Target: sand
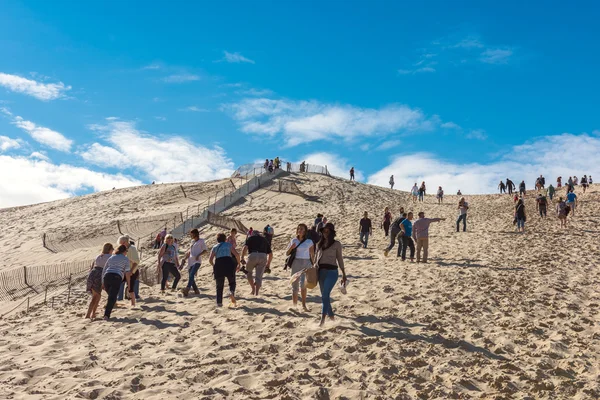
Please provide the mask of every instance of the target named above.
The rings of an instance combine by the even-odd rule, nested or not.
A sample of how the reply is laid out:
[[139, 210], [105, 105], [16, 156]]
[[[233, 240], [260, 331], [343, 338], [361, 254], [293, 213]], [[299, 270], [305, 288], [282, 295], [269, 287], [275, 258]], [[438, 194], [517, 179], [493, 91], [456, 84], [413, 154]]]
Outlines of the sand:
[[[318, 175], [296, 174], [290, 176], [305, 193], [319, 197], [319, 201], [308, 201], [294, 195], [263, 190], [255, 192], [224, 214], [240, 219], [247, 226], [262, 229], [268, 222], [275, 228], [273, 273], [266, 278], [261, 297], [249, 296], [250, 288], [238, 274], [238, 309], [216, 308], [210, 267], [205, 258], [198, 277], [201, 295], [184, 298], [179, 292], [160, 295], [157, 286], [140, 288], [143, 299], [134, 310], [123, 302], [109, 322], [83, 320], [89, 299], [81, 288], [76, 288], [70, 305], [54, 309], [38, 307], [26, 315], [0, 321], [0, 398], [23, 399], [173, 399], [178, 398], [221, 399], [410, 399], [445, 398], [590, 399], [600, 397], [600, 329], [599, 325], [600, 285], [598, 266], [600, 191], [594, 186], [585, 196], [578, 187], [580, 206], [568, 229], [562, 231], [551, 209], [547, 221], [537, 216], [531, 191], [526, 200], [528, 217], [526, 234], [515, 234], [512, 222], [512, 199], [507, 195], [466, 196], [470, 204], [468, 232], [455, 233], [457, 196], [447, 196], [442, 206], [430, 195], [424, 204], [414, 204], [405, 193]], [[335, 288], [332, 297], [337, 320], [319, 328], [320, 296], [317, 288], [309, 292], [309, 313], [292, 308], [289, 271], [283, 271], [284, 249], [299, 222], [311, 223], [318, 211], [335, 222], [339, 240], [343, 243], [349, 283], [347, 296]], [[386, 205], [396, 214], [399, 206], [449, 220], [430, 226], [429, 264], [416, 264], [382, 256], [387, 241], [378, 225]], [[77, 213], [73, 220], [60, 222], [73, 228], [94, 225], [98, 214], [112, 218], [120, 200], [104, 203], [92, 196], [33, 206], [28, 219], [23, 220], [24, 209], [0, 212], [11, 231], [29, 239], [29, 227], [56, 226], [60, 220]], [[20, 260], [43, 262], [50, 255], [27, 241], [20, 249], [1, 252], [17, 266]], [[367, 250], [358, 243], [358, 222], [364, 211], [370, 212], [376, 228]], [[144, 199], [148, 187], [129, 189], [124, 199]], [[210, 246], [221, 228], [209, 227], [202, 230]], [[81, 256], [81, 251], [61, 254], [67, 260]], [[162, 212], [159, 198], [153, 200], [153, 212]]]

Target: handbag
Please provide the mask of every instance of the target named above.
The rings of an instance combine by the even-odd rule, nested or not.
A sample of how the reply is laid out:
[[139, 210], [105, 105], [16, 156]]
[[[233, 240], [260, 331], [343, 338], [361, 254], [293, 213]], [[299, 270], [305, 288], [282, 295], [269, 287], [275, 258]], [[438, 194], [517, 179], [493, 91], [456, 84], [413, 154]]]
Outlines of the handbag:
[[284, 270], [291, 267], [296, 255], [297, 248], [301, 246], [307, 239], [308, 238], [304, 238], [292, 251], [291, 254], [287, 257], [285, 261]]
[[[317, 267], [321, 257], [319, 257], [316, 261], [314, 265], [307, 269], [306, 268], [305, 275], [306, 273], [305, 285], [307, 289], [311, 289], [315, 288], [318, 284], [318, 271]], [[321, 255], [322, 257], [322, 252]]]

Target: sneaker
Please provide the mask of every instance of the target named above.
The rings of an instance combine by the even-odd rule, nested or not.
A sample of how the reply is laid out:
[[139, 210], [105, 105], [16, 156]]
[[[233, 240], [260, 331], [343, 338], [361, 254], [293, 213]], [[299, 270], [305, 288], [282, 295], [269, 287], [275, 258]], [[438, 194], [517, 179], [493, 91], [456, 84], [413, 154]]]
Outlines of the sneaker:
[[271, 269], [268, 267], [266, 267], [264, 272], [268, 274], [271, 273]]
[[221, 303], [217, 303], [217, 307], [223, 307], [223, 304]]
[[200, 293], [199, 289], [194, 289], [195, 294], [197, 295], [201, 294]]
[[189, 288], [184, 288], [183, 290], [182, 288], [182, 293], [184, 297], [188, 297], [189, 293], [190, 288], [189, 290]]

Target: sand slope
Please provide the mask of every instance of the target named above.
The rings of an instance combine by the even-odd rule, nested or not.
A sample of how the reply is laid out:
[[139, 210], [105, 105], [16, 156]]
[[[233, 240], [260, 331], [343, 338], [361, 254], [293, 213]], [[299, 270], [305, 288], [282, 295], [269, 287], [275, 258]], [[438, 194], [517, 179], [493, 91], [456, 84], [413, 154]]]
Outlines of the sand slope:
[[[257, 229], [270, 222], [276, 229], [274, 273], [266, 279], [262, 297], [248, 297], [249, 288], [238, 274], [239, 307], [235, 310], [214, 308], [214, 283], [205, 259], [199, 274], [202, 296], [185, 298], [171, 292], [161, 297], [157, 287], [143, 287], [139, 309], [118, 308], [111, 323], [83, 321], [88, 298], [80, 289], [73, 304], [56, 310], [41, 308], [22, 317], [2, 321], [0, 325], [0, 398], [28, 399], [39, 398], [171, 399], [176, 398], [225, 399], [276, 399], [507, 398], [588, 399], [600, 397], [600, 329], [599, 325], [600, 283], [597, 260], [599, 241], [599, 191], [594, 188], [583, 196], [578, 188], [581, 205], [568, 230], [560, 230], [555, 216], [540, 221], [531, 194], [526, 201], [528, 216], [526, 235], [514, 234], [512, 223], [512, 201], [507, 195], [467, 196], [470, 206], [469, 233], [455, 233], [456, 196], [447, 196], [446, 204], [438, 205], [432, 196], [423, 204], [413, 205], [407, 194], [322, 176], [294, 174], [290, 176], [306, 194], [319, 196], [320, 202], [308, 202], [297, 196], [259, 190], [225, 213]], [[333, 294], [337, 321], [318, 328], [320, 308], [318, 288], [309, 293], [309, 313], [293, 310], [287, 272], [282, 270], [284, 249], [298, 222], [311, 222], [319, 211], [335, 222], [344, 249], [349, 279], [348, 295], [344, 296], [335, 288]], [[413, 264], [382, 255], [386, 240], [377, 228], [366, 251], [358, 246], [358, 221], [363, 211], [370, 211], [377, 226], [385, 206], [391, 206], [394, 213], [402, 205], [408, 209], [425, 211], [429, 216], [449, 219], [430, 228], [430, 264]], [[217, 228], [206, 228], [202, 232], [212, 245]], [[90, 225], [83, 210], [78, 223]], [[46, 219], [57, 218], [49, 211]]]

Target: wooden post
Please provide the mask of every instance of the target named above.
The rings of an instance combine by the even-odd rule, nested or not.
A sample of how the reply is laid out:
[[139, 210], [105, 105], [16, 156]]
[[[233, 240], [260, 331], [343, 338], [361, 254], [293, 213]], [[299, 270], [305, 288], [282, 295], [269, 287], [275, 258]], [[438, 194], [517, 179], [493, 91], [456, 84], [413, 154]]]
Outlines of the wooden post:
[[29, 285], [27, 281], [27, 270], [25, 266], [23, 267], [24, 273], [24, 282], [26, 286], [30, 286]]
[[42, 237], [43, 245], [44, 248], [47, 248], [46, 243], [46, 233], [43, 233]]
[[47, 296], [48, 286], [46, 286], [45, 291], [44, 300], [44, 304], [47, 304]]
[[29, 309], [29, 297], [27, 297], [27, 304], [26, 313], [28, 313]]
[[52, 298], [51, 307], [53, 310], [54, 300], [54, 296]]
[[70, 274], [69, 277], [68, 288], [68, 292], [67, 303], [69, 303], [70, 299], [71, 286], [72, 274]]
[[120, 221], [118, 219], [116, 222], [117, 224], [118, 231], [122, 236], [122, 233], [120, 225]]

